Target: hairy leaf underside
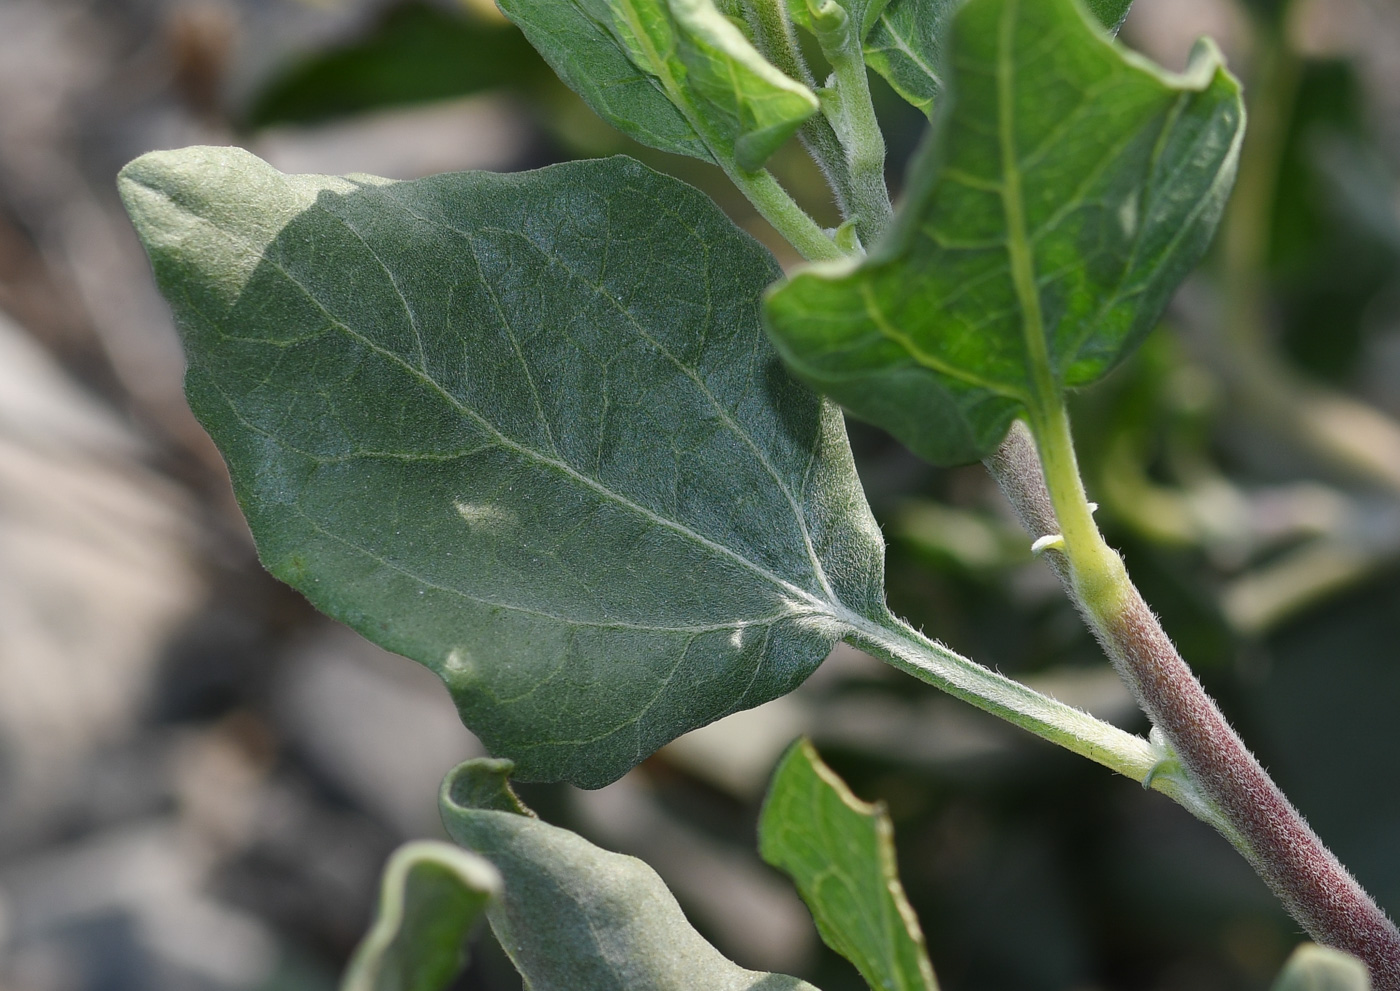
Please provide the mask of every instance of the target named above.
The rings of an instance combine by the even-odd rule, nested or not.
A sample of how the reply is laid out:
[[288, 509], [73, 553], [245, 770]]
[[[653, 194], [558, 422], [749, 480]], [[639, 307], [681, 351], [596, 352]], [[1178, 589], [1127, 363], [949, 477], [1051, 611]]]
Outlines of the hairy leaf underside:
[[189, 402], [222, 450], [266, 567], [375, 642], [427, 664], [448, 684], [465, 721], [495, 753], [515, 758], [524, 777], [603, 785], [684, 731], [790, 691], [818, 665], [843, 630], [842, 615], [882, 610], [882, 545], [854, 471], [839, 409], [788, 377], [759, 326], [759, 294], [780, 273], [770, 256], [697, 191], [622, 157], [514, 175], [463, 173], [401, 183], [367, 177], [284, 176], [240, 149], [206, 148], [148, 154], [123, 171], [121, 189], [184, 336]]

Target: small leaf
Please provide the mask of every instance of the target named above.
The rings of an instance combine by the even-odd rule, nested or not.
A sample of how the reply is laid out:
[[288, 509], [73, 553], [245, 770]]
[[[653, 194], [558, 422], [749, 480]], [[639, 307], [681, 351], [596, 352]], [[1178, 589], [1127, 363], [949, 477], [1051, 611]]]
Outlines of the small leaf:
[[1371, 986], [1366, 966], [1360, 959], [1342, 951], [1309, 943], [1305, 943], [1296, 948], [1290, 956], [1271, 991], [1370, 991]]
[[[958, 0], [889, 0], [866, 37], [865, 56], [867, 64], [885, 78], [903, 98], [927, 114], [932, 115], [935, 99], [943, 88], [942, 69], [944, 40], [948, 31], [948, 23], [958, 4]], [[1132, 0], [1086, 0], [1087, 6], [1101, 24], [1115, 34], [1128, 13]]]
[[674, 898], [654, 871], [641, 860], [602, 850], [573, 833], [528, 816], [471, 805], [472, 795], [501, 792], [511, 767], [507, 761], [468, 761], [449, 774], [440, 799], [444, 822], [453, 839], [492, 862], [504, 878], [504, 891], [487, 911], [494, 933], [533, 991], [816, 991], [811, 985], [791, 977], [745, 970], [724, 957], [691, 927]]
[[384, 871], [379, 907], [374, 924], [354, 954], [341, 985], [341, 991], [441, 991], [449, 986], [465, 963], [464, 944], [469, 931], [501, 888], [501, 878], [493, 866], [481, 857], [439, 841], [414, 841], [401, 846], [391, 857]]
[[958, 0], [890, 0], [874, 23], [865, 40], [864, 53], [866, 63], [884, 78], [901, 97], [928, 115], [932, 114], [935, 99], [943, 88], [942, 49], [948, 23], [958, 4]]
[[768, 63], [736, 25], [710, 0], [502, 0], [501, 7], [554, 69], [598, 114], [634, 139], [653, 147], [706, 160], [733, 161], [746, 171], [756, 170], [820, 107], [815, 94]]
[[1244, 122], [1238, 84], [1221, 68], [1215, 48], [1204, 44], [1185, 76], [1168, 75], [1112, 43], [1074, 0], [969, 0], [953, 20], [951, 96], [912, 175], [894, 232], [864, 259], [807, 268], [770, 294], [766, 313], [771, 336], [797, 375], [838, 400], [852, 413], [886, 428], [922, 456], [936, 463], [972, 462], [994, 450], [1018, 410], [1055, 400], [1058, 389], [1092, 383], [1128, 353], [1156, 322], [1169, 296], [1207, 247], [1233, 179]]
[[856, 477], [839, 410], [788, 377], [759, 326], [759, 295], [780, 272], [770, 255], [696, 190], [624, 158], [567, 164], [520, 175], [461, 173], [402, 183], [368, 177], [284, 176], [240, 149], [200, 149], [148, 154], [122, 172], [121, 190], [185, 340], [189, 402], [223, 452], [265, 565], [322, 609], [382, 645], [425, 663], [445, 680], [467, 725], [529, 777], [601, 786], [685, 731], [791, 691], [823, 660], [853, 612], [883, 615], [883, 546]]
[[860, 801], [837, 775], [822, 762], [810, 742], [804, 739], [791, 746], [776, 770], [759, 822], [760, 852], [765, 861], [792, 876], [826, 943], [853, 963], [873, 990], [880, 991], [936, 991], [936, 983], [927, 955], [923, 934], [898, 878], [890, 819], [882, 808]]

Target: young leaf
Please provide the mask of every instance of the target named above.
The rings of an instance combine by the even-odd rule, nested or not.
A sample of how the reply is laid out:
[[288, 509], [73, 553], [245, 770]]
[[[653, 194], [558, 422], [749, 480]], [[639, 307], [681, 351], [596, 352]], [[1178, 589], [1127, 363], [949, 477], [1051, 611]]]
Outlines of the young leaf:
[[493, 931], [533, 991], [817, 991], [811, 985], [792, 977], [747, 971], [724, 957], [692, 928], [660, 878], [641, 860], [602, 850], [574, 833], [492, 804], [484, 808], [473, 804], [473, 795], [507, 792], [508, 761], [469, 761], [451, 772], [444, 784], [440, 802], [445, 824], [453, 839], [491, 861], [504, 877], [504, 891], [487, 911]]
[[948, 22], [958, 5], [958, 0], [890, 0], [874, 23], [864, 42], [864, 55], [867, 64], [882, 76], [899, 95], [926, 114], [932, 114], [935, 99], [942, 89], [942, 46]]
[[1301, 944], [1291, 955], [1271, 991], [1370, 991], [1371, 985], [1365, 964], [1351, 954], [1310, 943]]
[[382, 645], [427, 664], [447, 682], [465, 721], [496, 753], [516, 758], [525, 776], [601, 786], [686, 730], [791, 691], [819, 664], [842, 632], [846, 610], [881, 615], [883, 548], [854, 472], [840, 411], [788, 377], [759, 327], [759, 294], [780, 272], [770, 255], [696, 190], [624, 158], [567, 164], [520, 175], [461, 173], [402, 183], [367, 177], [284, 176], [240, 149], [205, 148], [145, 155], [122, 172], [121, 190], [185, 340], [189, 402], [222, 450], [265, 565], [322, 609]]
[[1132, 349], [1157, 320], [1171, 292], [1201, 256], [1213, 232], [1234, 175], [1244, 120], [1238, 85], [1221, 67], [1215, 48], [1204, 43], [1184, 76], [1167, 75], [1111, 42], [1074, 0], [970, 0], [953, 18], [950, 98], [917, 165], [895, 231], [864, 260], [810, 267], [770, 294], [767, 309], [769, 331], [791, 369], [854, 413], [891, 431], [921, 456], [940, 464], [973, 461], [993, 451], [1021, 407], [1055, 400], [1058, 389], [1094, 382]]
[[[943, 41], [948, 30], [948, 22], [958, 5], [957, 0], [889, 0], [865, 39], [865, 56], [867, 64], [885, 78], [902, 97], [927, 114], [932, 115], [935, 99], [943, 87], [942, 73]], [[1097, 20], [1115, 34], [1128, 13], [1132, 0], [1086, 0], [1086, 4]]]
[[791, 746], [777, 768], [759, 822], [760, 852], [764, 860], [792, 876], [826, 943], [855, 965], [871, 988], [880, 991], [937, 991], [919, 923], [907, 901], [896, 870], [892, 825], [884, 809], [861, 801], [821, 760], [810, 742], [804, 739]]
[[465, 963], [464, 942], [472, 927], [501, 889], [501, 877], [490, 863], [476, 855], [438, 841], [425, 840], [407, 843], [396, 850], [386, 865], [377, 915], [373, 926], [355, 952], [341, 985], [341, 991], [442, 991], [449, 986]]
[[756, 171], [820, 106], [812, 91], [768, 64], [736, 25], [723, 15], [712, 0], [501, 0], [500, 6], [560, 76], [603, 118], [639, 142], [664, 150], [722, 163], [733, 161], [744, 171]]

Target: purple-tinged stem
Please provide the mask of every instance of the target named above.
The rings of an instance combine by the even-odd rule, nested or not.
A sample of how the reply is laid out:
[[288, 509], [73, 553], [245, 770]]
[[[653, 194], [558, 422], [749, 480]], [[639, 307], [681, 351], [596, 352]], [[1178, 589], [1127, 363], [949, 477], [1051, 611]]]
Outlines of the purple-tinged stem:
[[[1201, 792], [1213, 803], [1231, 830], [1223, 831], [1299, 923], [1317, 942], [1350, 952], [1367, 963], [1374, 991], [1400, 991], [1400, 931], [1330, 852], [1242, 742], [1186, 664], [1139, 593], [1130, 583], [1109, 609], [1097, 608], [1080, 594], [1070, 560], [1052, 550], [1047, 558], [1152, 724], [1164, 735]], [[1036, 444], [1028, 429], [1018, 421], [999, 450], [985, 462], [1034, 538], [1059, 533], [1056, 512], [1044, 479]]]

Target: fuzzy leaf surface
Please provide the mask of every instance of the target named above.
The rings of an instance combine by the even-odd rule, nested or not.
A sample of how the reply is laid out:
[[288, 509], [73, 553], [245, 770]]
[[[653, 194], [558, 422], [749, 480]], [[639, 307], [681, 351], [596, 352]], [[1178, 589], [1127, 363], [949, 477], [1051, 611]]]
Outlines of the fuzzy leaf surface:
[[906, 898], [896, 868], [892, 826], [885, 809], [861, 801], [819, 757], [811, 743], [804, 738], [790, 748], [775, 771], [759, 823], [760, 853], [765, 861], [792, 876], [826, 943], [854, 964], [871, 988], [881, 991], [937, 991], [921, 928]]
[[493, 931], [533, 991], [817, 991], [794, 977], [749, 971], [729, 961], [695, 931], [658, 875], [641, 860], [600, 849], [572, 832], [548, 824], [503, 803], [473, 804], [480, 795], [506, 792], [509, 761], [469, 761], [448, 774], [440, 801], [445, 827], [454, 840], [493, 863], [504, 879], [503, 892], [487, 911]]
[[[865, 38], [865, 56], [867, 64], [881, 75], [907, 101], [931, 116], [936, 98], [943, 87], [942, 70], [943, 46], [951, 16], [958, 5], [957, 0], [889, 0]], [[1086, 0], [1086, 5], [1103, 26], [1115, 34], [1128, 13], [1132, 0]]]
[[394, 852], [385, 868], [375, 922], [353, 956], [341, 985], [341, 991], [442, 991], [450, 985], [466, 962], [464, 948], [467, 935], [501, 888], [501, 876], [485, 859], [441, 841], [423, 840], [407, 843]]
[[791, 369], [856, 415], [884, 427], [929, 461], [947, 465], [980, 459], [997, 446], [1016, 413], [1033, 402], [1055, 401], [1044, 393], [1094, 382], [1133, 349], [1159, 317], [1171, 293], [1199, 259], [1210, 241], [1234, 176], [1244, 121], [1239, 89], [1206, 43], [1184, 76], [1168, 75], [1110, 41], [1075, 0], [969, 0], [952, 19], [950, 97], [912, 174], [909, 191], [891, 235], [864, 259], [806, 268], [770, 294], [767, 309], [769, 331]]
[[712, 161], [734, 160], [743, 170], [756, 170], [820, 107], [815, 94], [768, 63], [743, 33], [711, 0], [501, 0], [501, 9], [524, 33], [560, 77], [602, 117], [639, 142], [664, 150]]
[[819, 664], [844, 629], [842, 616], [883, 610], [883, 547], [856, 477], [839, 410], [789, 377], [760, 329], [759, 295], [780, 272], [771, 256], [696, 190], [625, 158], [567, 164], [516, 175], [462, 172], [405, 183], [367, 177], [285, 176], [238, 148], [151, 153], [123, 170], [121, 190], [184, 337], [189, 402], [223, 452], [265, 567], [376, 643], [425, 663], [446, 682], [465, 721], [495, 753], [516, 758], [523, 777], [601, 786], [686, 730], [791, 691]]

